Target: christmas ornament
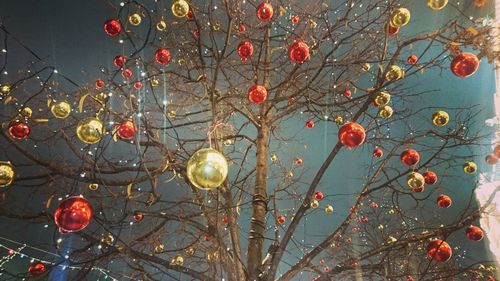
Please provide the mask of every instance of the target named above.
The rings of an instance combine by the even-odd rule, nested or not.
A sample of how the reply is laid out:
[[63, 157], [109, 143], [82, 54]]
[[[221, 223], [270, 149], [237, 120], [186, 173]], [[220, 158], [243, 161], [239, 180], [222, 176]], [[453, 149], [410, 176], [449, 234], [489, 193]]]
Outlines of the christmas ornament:
[[305, 42], [301, 41], [296, 41], [289, 47], [288, 52], [289, 57], [293, 62], [298, 63], [302, 63], [307, 60], [309, 59], [309, 48], [307, 44]]
[[54, 214], [54, 220], [56, 224], [62, 232], [75, 232], [79, 231], [83, 229], [89, 224], [93, 214], [92, 209], [90, 204], [87, 200], [82, 197], [78, 196], [74, 196], [63, 200], [58, 205]]
[[442, 194], [438, 196], [437, 201], [438, 206], [443, 207], [441, 208], [446, 208], [450, 207], [452, 203], [452, 199], [449, 196]]
[[133, 85], [134, 88], [138, 90], [142, 88], [143, 87], [143, 83], [140, 81], [136, 81]]
[[155, 244], [154, 251], [156, 253], [162, 253], [165, 249], [165, 248], [164, 244], [160, 243], [156, 245]]
[[351, 90], [347, 89], [345, 89], [343, 93], [343, 94], [345, 97], [349, 98], [353, 95], [352, 94]]
[[498, 159], [494, 154], [490, 154], [485, 157], [485, 162], [490, 165], [494, 165], [498, 163]]
[[118, 125], [117, 124], [116, 132], [119, 138], [123, 140], [130, 140], [134, 139], [137, 132], [137, 127], [133, 121], [129, 120], [128, 120], [124, 122]]
[[424, 176], [417, 172], [412, 172], [408, 175], [407, 180], [407, 184], [413, 189], [417, 189], [424, 186], [425, 181]]
[[210, 189], [215, 188], [221, 185], [227, 177], [228, 169], [228, 164], [225, 157], [219, 152], [211, 148], [203, 148], [194, 153], [190, 158], [187, 164], [187, 175], [190, 182], [196, 187], [203, 189]]
[[116, 19], [108, 19], [104, 24], [104, 29], [106, 33], [110, 36], [115, 36], [119, 34], [121, 30], [121, 26], [120, 22]]
[[379, 92], [375, 98], [374, 101], [377, 106], [384, 106], [388, 104], [391, 98], [391, 96], [388, 92], [382, 91], [383, 92]]
[[96, 89], [100, 89], [104, 87], [105, 86], [105, 82], [101, 79], [99, 79], [95, 81], [95, 85]]
[[158, 86], [160, 81], [155, 77], [154, 76], [151, 80], [151, 86], [154, 87]]
[[267, 91], [265, 87], [261, 85], [257, 84], [256, 84], [249, 88], [248, 93], [248, 98], [252, 103], [256, 104], [260, 104], [266, 100], [267, 96]]
[[301, 158], [297, 157], [295, 160], [295, 164], [298, 165], [302, 165], [303, 161]]
[[78, 138], [85, 143], [90, 144], [94, 144], [99, 142], [104, 132], [104, 126], [101, 120], [93, 117], [89, 117], [84, 119], [79, 122], [76, 129], [76, 133]]
[[425, 181], [426, 184], [431, 185], [437, 182], [437, 174], [431, 171], [427, 171], [423, 174]]
[[29, 107], [24, 107], [20, 110], [20, 114], [24, 117], [28, 117], [28, 118], [32, 116], [32, 109]]
[[306, 128], [311, 129], [313, 128], [315, 124], [313, 120], [309, 119], [311, 120], [307, 120], [305, 126]]
[[279, 215], [277, 218], [277, 222], [280, 224], [284, 224], [286, 220], [286, 217], [282, 215]]
[[310, 203], [310, 207], [314, 209], [319, 207], [319, 201], [315, 199], [313, 199]]
[[470, 174], [474, 174], [477, 170], [477, 166], [474, 162], [470, 161], [468, 161], [463, 165], [463, 169], [465, 173]]
[[407, 25], [410, 20], [411, 15], [409, 10], [405, 8], [396, 8], [392, 13], [390, 19], [390, 24], [394, 27], [401, 27]]
[[467, 227], [466, 231], [466, 235], [469, 240], [475, 241], [479, 241], [483, 239], [484, 235], [483, 230], [479, 227], [471, 225], [472, 226]]
[[175, 0], [172, 4], [171, 8], [173, 15], [179, 18], [186, 17], [190, 9], [189, 6], [188, 2], [184, 0]]
[[157, 30], [160, 31], [164, 31], [166, 29], [167, 25], [165, 21], [163, 20], [159, 20], [156, 25]]
[[127, 68], [125, 70], [124, 68], [121, 72], [122, 77], [126, 79], [130, 78], [133, 74], [131, 69]]
[[171, 55], [168, 49], [164, 48], [159, 48], [155, 53], [155, 59], [157, 63], [164, 65], [169, 64], [169, 63], [171, 59]]
[[137, 13], [133, 13], [135, 14], [130, 15], [128, 18], [129, 23], [134, 26], [136, 26], [140, 25], [140, 24], [142, 20], [141, 16]]
[[89, 189], [94, 191], [98, 189], [99, 187], [100, 186], [96, 183], [92, 183], [88, 185], [88, 187]]
[[113, 244], [114, 240], [114, 238], [112, 234], [111, 233], [107, 233], [106, 235], [101, 238], [101, 243], [102, 243], [109, 246]]
[[53, 104], [52, 104], [51, 108], [51, 112], [55, 118], [64, 119], [66, 118], [70, 115], [71, 111], [71, 106], [68, 102], [64, 101], [60, 101]]
[[357, 147], [363, 143], [366, 137], [365, 130], [360, 124], [353, 122], [349, 122], [341, 126], [338, 133], [338, 137], [341, 143], [346, 146], [350, 148], [354, 148]]
[[325, 210], [325, 213], [330, 214], [331, 214], [335, 211], [334, 210], [333, 206], [329, 205], [327, 205], [324, 210]]
[[414, 54], [410, 55], [407, 59], [407, 63], [410, 65], [415, 65], [417, 63], [418, 59], [419, 58], [415, 55]]
[[242, 62], [246, 62], [253, 54], [254, 48], [253, 49], [253, 45], [250, 41], [246, 40], [240, 43], [237, 48], [238, 53]]
[[399, 67], [400, 66], [394, 65], [390, 65], [385, 75], [386, 80], [389, 81], [395, 81], [400, 79], [404, 77], [404, 70]]
[[439, 240], [434, 240], [430, 242], [427, 246], [427, 255], [428, 257], [433, 259], [438, 262], [444, 262], [450, 259], [450, 258], [452, 254], [452, 250], [448, 243], [442, 240], [437, 239]]
[[271, 159], [272, 162], [274, 162], [278, 160], [278, 156], [276, 154], [272, 154], [270, 159]]
[[294, 15], [292, 16], [291, 16], [290, 20], [292, 24], [296, 25], [299, 24], [300, 20], [299, 16], [295, 15]]
[[6, 187], [10, 185], [13, 181], [15, 176], [15, 173], [14, 168], [10, 162], [11, 161], [0, 161], [0, 187]]
[[182, 255], [177, 255], [173, 257], [170, 262], [171, 265], [179, 266], [183, 266], [184, 262], [184, 257], [183, 259]]
[[320, 201], [324, 198], [324, 194], [322, 192], [318, 191], [317, 190], [314, 194], [314, 199], [315, 199], [319, 201]]
[[7, 95], [9, 94], [11, 90], [11, 86], [7, 84], [0, 84], [0, 94], [3, 95]]
[[362, 69], [365, 73], [366, 72], [370, 71], [371, 67], [372, 66], [368, 63], [363, 63], [362, 65]]
[[33, 276], [37, 276], [41, 275], [46, 272], [46, 268], [43, 262], [35, 262], [31, 264], [30, 263], [28, 270], [29, 274]]
[[475, 54], [464, 52], [454, 57], [451, 63], [450, 68], [453, 74], [459, 77], [463, 78], [472, 76], [477, 70], [479, 66], [479, 60]]
[[395, 27], [393, 26], [389, 23], [387, 23], [385, 27], [386, 34], [390, 36], [392, 36], [396, 35], [399, 31], [399, 27]]
[[122, 55], [118, 55], [114, 57], [113, 62], [116, 68], [122, 68], [124, 64], [129, 59], [125, 56]]
[[192, 20], [194, 19], [194, 14], [191, 8], [190, 8], [187, 15], [186, 16], [187, 19], [191, 21]]
[[405, 149], [400, 156], [401, 162], [406, 165], [408, 166], [412, 166], [417, 164], [418, 163], [420, 159], [420, 155], [419, 154], [416, 150], [412, 149]]
[[16, 140], [21, 140], [25, 139], [29, 136], [30, 132], [30, 128], [28, 125], [21, 121], [17, 121], [15, 122], [10, 124], [8, 128], [8, 132], [10, 137]]
[[391, 106], [385, 105], [380, 108], [379, 116], [382, 118], [386, 119], [391, 117], [393, 114], [393, 110]]
[[273, 16], [273, 8], [271, 4], [269, 3], [263, 2], [257, 6], [256, 10], [256, 14], [258, 19], [264, 22], [269, 21]]
[[448, 0], [428, 0], [427, 2], [427, 6], [433, 10], [435, 10], [435, 11], [443, 9], [447, 4], [448, 2]]
[[135, 213], [133, 217], [134, 221], [138, 222], [142, 220], [143, 218], [143, 214], [141, 213]]
[[447, 112], [443, 111], [436, 111], [432, 116], [432, 121], [435, 126], [445, 126], [449, 121], [449, 116]]
[[378, 148], [376, 148], [373, 152], [373, 157], [378, 158], [382, 157], [383, 156], [383, 152], [382, 149]]

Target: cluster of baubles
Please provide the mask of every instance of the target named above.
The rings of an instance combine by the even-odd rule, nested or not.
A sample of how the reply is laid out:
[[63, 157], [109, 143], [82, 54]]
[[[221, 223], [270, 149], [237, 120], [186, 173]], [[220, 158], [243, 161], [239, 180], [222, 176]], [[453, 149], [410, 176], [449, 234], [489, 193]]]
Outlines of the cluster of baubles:
[[380, 117], [385, 119], [389, 118], [393, 115], [393, 111], [392, 107], [388, 105], [391, 99], [391, 95], [386, 91], [385, 91], [378, 92], [373, 101], [374, 104], [379, 107], [379, 115]]

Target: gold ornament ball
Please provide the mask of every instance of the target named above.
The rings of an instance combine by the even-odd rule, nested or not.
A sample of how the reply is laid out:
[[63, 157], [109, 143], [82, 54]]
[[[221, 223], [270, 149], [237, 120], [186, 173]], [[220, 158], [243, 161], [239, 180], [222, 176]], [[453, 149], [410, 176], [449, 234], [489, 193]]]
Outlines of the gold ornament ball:
[[271, 161], [274, 162], [278, 160], [278, 158], [276, 154], [272, 154], [271, 157]]
[[11, 86], [7, 84], [2, 84], [4, 85], [0, 85], [0, 94], [4, 95], [8, 95], [9, 94], [11, 90]]
[[79, 122], [76, 129], [77, 137], [85, 143], [90, 144], [94, 144], [100, 141], [102, 136], [104, 132], [104, 126], [101, 120], [93, 117], [89, 117], [84, 119]]
[[463, 165], [463, 169], [465, 173], [470, 174], [474, 174], [477, 170], [477, 164], [471, 161], [468, 161]]
[[404, 77], [404, 70], [399, 67], [400, 66], [395, 65], [391, 65], [387, 71], [385, 77], [387, 81], [395, 81], [400, 79]]
[[427, 2], [427, 6], [431, 9], [436, 11], [439, 10], [443, 9], [448, 3], [448, 0], [428, 0]]
[[176, 112], [175, 110], [171, 110], [167, 112], [167, 116], [170, 118], [175, 118], [176, 116]]
[[343, 118], [340, 116], [336, 116], [334, 120], [337, 124], [339, 124], [343, 123]]
[[183, 266], [184, 262], [184, 258], [180, 255], [177, 255], [173, 257], [170, 262], [171, 265], [182, 266]]
[[94, 191], [98, 189], [99, 187], [100, 186], [96, 183], [92, 183], [88, 185], [88, 187], [89, 189]]
[[423, 186], [425, 182], [423, 175], [417, 172], [413, 172], [408, 175], [407, 180], [408, 185], [413, 189], [415, 188], [419, 188]]
[[167, 25], [165, 21], [163, 20], [161, 20], [157, 22], [156, 26], [157, 30], [162, 31], [164, 31], [166, 29]]
[[385, 119], [389, 118], [393, 115], [393, 111], [392, 107], [386, 105], [386, 106], [381, 107], [380, 109], [379, 116]]
[[130, 15], [128, 19], [130, 24], [134, 25], [135, 26], [141, 25], [140, 24], [142, 20], [141, 16], [137, 13], [133, 13], [135, 14]]
[[151, 86], [154, 87], [158, 86], [159, 85], [159, 81], [158, 78], [154, 77], [151, 79]]
[[180, 18], [184, 17], [188, 14], [189, 10], [189, 4], [184, 0], [175, 0], [172, 4], [171, 10], [172, 10], [173, 15]]
[[447, 112], [443, 111], [436, 111], [432, 116], [432, 121], [434, 125], [439, 126], [445, 126], [449, 121], [449, 116]]
[[0, 187], [6, 187], [10, 185], [13, 181], [15, 176], [15, 172], [13, 167], [10, 161], [4, 162], [6, 161], [0, 161]]
[[187, 166], [187, 175], [190, 182], [199, 189], [210, 189], [218, 187], [225, 181], [228, 173], [228, 164], [226, 158], [219, 152], [211, 148], [204, 148], [195, 152], [188, 161]]
[[27, 117], [31, 117], [32, 115], [32, 109], [29, 107], [24, 107], [20, 112], [22, 116]]
[[157, 253], [162, 253], [164, 251], [165, 247], [164, 245], [160, 243], [161, 244], [157, 244], [154, 248], [154, 252]]
[[383, 91], [383, 92], [378, 93], [374, 101], [377, 106], [384, 106], [388, 104], [391, 98], [391, 95], [387, 92]]
[[219, 259], [219, 253], [217, 249], [213, 249], [215, 250], [211, 250], [207, 251], [206, 256], [207, 261], [210, 262], [217, 262]]
[[366, 72], [370, 71], [371, 67], [372, 66], [368, 63], [364, 63], [363, 65], [362, 63], [362, 70]]
[[390, 18], [390, 25], [394, 27], [401, 27], [406, 25], [410, 21], [411, 15], [410, 11], [408, 9], [404, 8], [398, 8], [393, 11]]
[[186, 254], [190, 256], [194, 255], [195, 251], [196, 250], [192, 247], [190, 247], [186, 249], [185, 252]]
[[330, 214], [331, 214], [335, 211], [334, 210], [333, 206], [329, 205], [327, 205], [324, 210], [325, 210], [325, 213]]
[[65, 119], [66, 118], [70, 115], [71, 111], [71, 106], [68, 102], [64, 101], [59, 101], [61, 102], [54, 103], [51, 107], [51, 111], [54, 117], [61, 119]]
[[101, 244], [102, 243], [106, 245], [112, 245], [114, 241], [114, 238], [112, 234], [111, 233], [107, 233], [101, 240]]
[[314, 209], [319, 207], [319, 201], [315, 199], [313, 199], [310, 204], [310, 207]]

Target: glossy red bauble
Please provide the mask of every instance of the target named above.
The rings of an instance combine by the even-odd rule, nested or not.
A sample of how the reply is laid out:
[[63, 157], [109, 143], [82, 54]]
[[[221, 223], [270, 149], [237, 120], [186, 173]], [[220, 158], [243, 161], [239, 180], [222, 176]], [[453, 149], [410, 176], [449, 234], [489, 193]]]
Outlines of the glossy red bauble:
[[187, 19], [189, 20], [193, 20], [194, 18], [194, 14], [192, 9], [190, 8], [186, 16]]
[[110, 36], [115, 36], [119, 34], [121, 30], [121, 25], [119, 21], [115, 19], [108, 19], [104, 24], [104, 29], [106, 33]]
[[284, 224], [286, 220], [286, 217], [282, 215], [279, 215], [277, 218], [277, 222], [280, 224]]
[[494, 154], [490, 154], [485, 157], [485, 162], [490, 165], [494, 165], [498, 163], [498, 159]]
[[451, 206], [452, 204], [452, 200], [449, 196], [442, 194], [438, 196], [437, 201], [438, 206], [442, 207], [443, 208], [447, 208]]
[[143, 218], [143, 214], [141, 213], [136, 213], [133, 218], [134, 218], [134, 221], [138, 222], [142, 220]]
[[169, 63], [171, 59], [171, 55], [169, 50], [165, 48], [159, 48], [155, 53], [155, 59], [157, 63], [164, 65], [169, 64]]
[[408, 166], [412, 166], [417, 164], [418, 163], [420, 159], [420, 155], [419, 154], [416, 150], [412, 149], [405, 149], [400, 156], [401, 162], [406, 165]]
[[78, 196], [73, 196], [75, 197], [70, 197], [60, 202], [54, 214], [54, 220], [56, 224], [59, 228], [61, 232], [75, 232], [79, 231], [83, 229], [89, 224], [93, 214], [92, 208], [90, 204], [87, 200], [82, 197]]
[[295, 160], [295, 164], [298, 165], [302, 165], [303, 161], [301, 158], [297, 157]]
[[125, 70], [124, 68], [121, 72], [122, 77], [127, 79], [131, 77], [133, 74], [131, 69], [127, 68]]
[[41, 262], [37, 262], [30, 264], [30, 265], [28, 269], [29, 274], [33, 276], [37, 276], [41, 275], [46, 272], [46, 269], [45, 264], [44, 264]]
[[318, 201], [320, 201], [324, 198], [324, 194], [320, 191], [316, 191], [314, 194], [314, 198]]
[[128, 58], [126, 56], [118, 55], [114, 58], [113, 62], [115, 66], [115, 67], [119, 68], [123, 67], [124, 63], [126, 63], [126, 62]]
[[104, 87], [105, 86], [105, 82], [103, 80], [99, 79], [95, 81], [95, 85], [96, 89], [100, 89]]
[[260, 104], [266, 100], [267, 96], [267, 91], [265, 87], [261, 85], [257, 84], [256, 84], [249, 88], [248, 93], [248, 98], [252, 103], [256, 104]]
[[344, 89], [343, 95], [348, 98], [349, 98], [353, 95], [352, 94], [351, 90], [347, 89], [345, 91]]
[[484, 235], [484, 234], [483, 230], [479, 227], [471, 225], [466, 230], [466, 235], [469, 240], [475, 241], [479, 241], [483, 239]]
[[427, 247], [427, 256], [435, 260], [435, 261], [442, 262], [446, 261], [450, 259], [452, 254], [452, 250], [448, 243], [442, 240], [434, 240], [429, 243]]
[[289, 47], [288, 52], [289, 57], [293, 62], [298, 63], [302, 63], [307, 60], [308, 60], [310, 55], [309, 52], [309, 48], [307, 44], [305, 42], [301, 41], [296, 41]]
[[143, 83], [140, 81], [136, 81], [133, 85], [134, 88], [138, 90], [139, 88], [140, 90], [143, 86]]
[[228, 224], [228, 216], [226, 215], [224, 215], [221, 220], [222, 223], [224, 224]]
[[345, 124], [339, 129], [338, 136], [338, 137], [341, 143], [345, 146], [350, 147], [348, 148], [353, 148], [357, 147], [363, 143], [366, 137], [365, 129], [359, 124], [354, 122], [349, 122]]
[[431, 171], [427, 171], [423, 174], [425, 181], [426, 184], [431, 185], [437, 182], [437, 174]]
[[26, 124], [24, 122], [18, 121], [17, 122], [11, 123], [8, 128], [8, 132], [10, 137], [17, 140], [21, 140], [25, 139], [29, 136], [30, 132], [30, 127]]
[[415, 55], [414, 54], [410, 55], [407, 59], [407, 63], [411, 65], [413, 65], [417, 63], [418, 59], [419, 58]]
[[315, 124], [313, 120], [307, 120], [305, 126], [305, 127], [309, 129], [313, 128]]
[[242, 62], [246, 62], [253, 54], [254, 50], [253, 45], [250, 41], [246, 40], [247, 41], [243, 41], [238, 45], [237, 50], [238, 53]]
[[246, 31], [246, 27], [245, 25], [241, 23], [241, 24], [238, 25], [238, 32], [242, 33]]
[[479, 66], [479, 60], [475, 54], [464, 52], [454, 57], [451, 63], [450, 68], [454, 75], [462, 78], [471, 76], [476, 72]]
[[269, 3], [263, 2], [257, 6], [256, 11], [257, 18], [263, 22], [268, 21], [273, 17], [273, 8], [271, 4]]
[[291, 23], [295, 25], [299, 23], [300, 21], [300, 20], [299, 16], [294, 15], [292, 16], [291, 17]]
[[383, 150], [379, 148], [376, 148], [373, 152], [373, 157], [378, 158], [382, 157], [383, 155]]
[[119, 137], [123, 140], [130, 140], [134, 139], [137, 132], [137, 127], [134, 122], [128, 120], [124, 122], [118, 125], [117, 124], [116, 132]]

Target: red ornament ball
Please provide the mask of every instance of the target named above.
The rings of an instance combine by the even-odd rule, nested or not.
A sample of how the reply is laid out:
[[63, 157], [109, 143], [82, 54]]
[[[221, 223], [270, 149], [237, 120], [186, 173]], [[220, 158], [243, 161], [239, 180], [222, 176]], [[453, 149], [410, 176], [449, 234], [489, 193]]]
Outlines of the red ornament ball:
[[425, 171], [423, 175], [426, 184], [431, 185], [437, 182], [437, 174], [431, 171]]
[[221, 220], [222, 223], [224, 224], [228, 224], [228, 216], [226, 215], [224, 215]]
[[438, 206], [442, 207], [443, 208], [447, 208], [451, 206], [452, 204], [452, 200], [449, 196], [442, 194], [438, 196], [437, 201]]
[[124, 63], [126, 63], [126, 62], [128, 58], [126, 56], [118, 55], [113, 59], [113, 62], [115, 66], [115, 67], [119, 68], [123, 67]]
[[314, 194], [314, 198], [318, 201], [320, 201], [324, 198], [324, 194], [320, 191], [316, 191]]
[[343, 95], [348, 98], [350, 98], [352, 95], [352, 93], [350, 89], [346, 89], [345, 91], [344, 89]]
[[56, 224], [59, 228], [61, 232], [75, 232], [79, 231], [83, 229], [89, 224], [93, 214], [92, 208], [90, 204], [87, 200], [82, 197], [78, 196], [73, 196], [75, 197], [70, 197], [60, 202], [56, 210], [54, 215], [54, 219]]
[[117, 135], [123, 140], [133, 140], [137, 132], [137, 127], [133, 121], [127, 120], [117, 126], [116, 131]]
[[133, 218], [134, 218], [134, 221], [138, 222], [142, 220], [143, 218], [143, 214], [141, 213], [136, 213]]
[[452, 250], [448, 243], [442, 240], [438, 239], [430, 242], [427, 247], [427, 256], [433, 259], [438, 262], [444, 262], [450, 259], [452, 254]]
[[194, 14], [192, 9], [190, 8], [187, 14], [186, 13], [186, 18], [189, 20], [193, 20], [194, 18]]
[[305, 42], [301, 41], [296, 41], [289, 47], [288, 51], [289, 57], [293, 62], [298, 63], [302, 63], [308, 59], [309, 59], [310, 54], [309, 53], [309, 47]]
[[373, 157], [378, 158], [382, 157], [383, 155], [383, 150], [379, 148], [376, 148], [373, 152]]
[[354, 148], [357, 147], [363, 143], [366, 137], [365, 129], [359, 124], [354, 122], [348, 122], [341, 127], [338, 133], [338, 137], [341, 143], [346, 146], [350, 148]]
[[267, 91], [265, 87], [261, 85], [257, 84], [256, 84], [249, 88], [248, 93], [248, 98], [252, 103], [256, 104], [260, 104], [266, 100], [267, 96]]
[[305, 126], [306, 128], [311, 129], [313, 128], [315, 124], [313, 120], [307, 120]]
[[123, 69], [121, 73], [122, 77], [126, 79], [130, 78], [132, 75], [133, 74], [131, 69], [127, 68], [125, 69]]
[[242, 33], [246, 31], [246, 26], [244, 24], [240, 23], [238, 26], [238, 32]]
[[140, 81], [136, 81], [133, 85], [134, 88], [138, 90], [139, 88], [140, 90], [143, 86], [143, 83]]
[[41, 275], [46, 272], [46, 268], [44, 263], [40, 262], [36, 262], [31, 264], [30, 265], [28, 269], [29, 274], [30, 274], [33, 276], [37, 276]]
[[483, 230], [479, 227], [471, 225], [466, 230], [466, 235], [469, 240], [475, 241], [479, 241], [483, 239], [484, 235], [484, 234]]
[[485, 157], [485, 162], [490, 165], [494, 165], [498, 163], [498, 159], [494, 154], [490, 154]]
[[103, 80], [99, 79], [95, 81], [95, 85], [96, 89], [100, 89], [104, 87], [105, 86], [105, 82]]
[[121, 30], [121, 26], [120, 22], [116, 19], [108, 19], [104, 24], [104, 29], [106, 33], [110, 36], [115, 36], [119, 34]]
[[386, 32], [387, 35], [392, 36], [396, 35], [399, 31], [399, 27], [394, 27], [392, 26], [388, 23], [387, 23], [385, 28]]
[[454, 75], [463, 78], [471, 76], [476, 72], [479, 66], [479, 60], [475, 54], [464, 52], [454, 57], [451, 63], [450, 68]]
[[17, 122], [11, 123], [8, 128], [8, 132], [11, 138], [18, 140], [21, 140], [25, 139], [29, 136], [30, 132], [30, 127], [26, 124], [24, 122], [18, 121]]
[[295, 164], [298, 165], [302, 165], [303, 161], [301, 158], [297, 157], [295, 160]]
[[400, 156], [402, 163], [408, 166], [412, 166], [417, 164], [418, 163], [420, 159], [420, 155], [419, 154], [416, 150], [412, 149], [405, 149]]
[[419, 58], [415, 55], [414, 54], [410, 55], [407, 59], [407, 63], [410, 65], [413, 65], [417, 63], [418, 59]]
[[237, 50], [238, 53], [242, 62], [246, 62], [253, 54], [254, 50], [253, 45], [250, 41], [246, 40], [244, 41], [243, 41], [238, 45]]
[[269, 3], [263, 2], [257, 6], [256, 13], [258, 19], [264, 22], [269, 21], [273, 16], [273, 8], [271, 4]]
[[155, 53], [155, 59], [157, 63], [164, 65], [169, 64], [169, 63], [171, 59], [171, 55], [169, 50], [165, 48], [159, 48]]
[[282, 215], [279, 215], [277, 218], [277, 222], [280, 224], [284, 224], [286, 220], [286, 217]]
[[295, 15], [294, 15], [292, 16], [291, 17], [291, 22], [292, 24], [297, 25], [300, 21], [300, 20], [299, 16]]

